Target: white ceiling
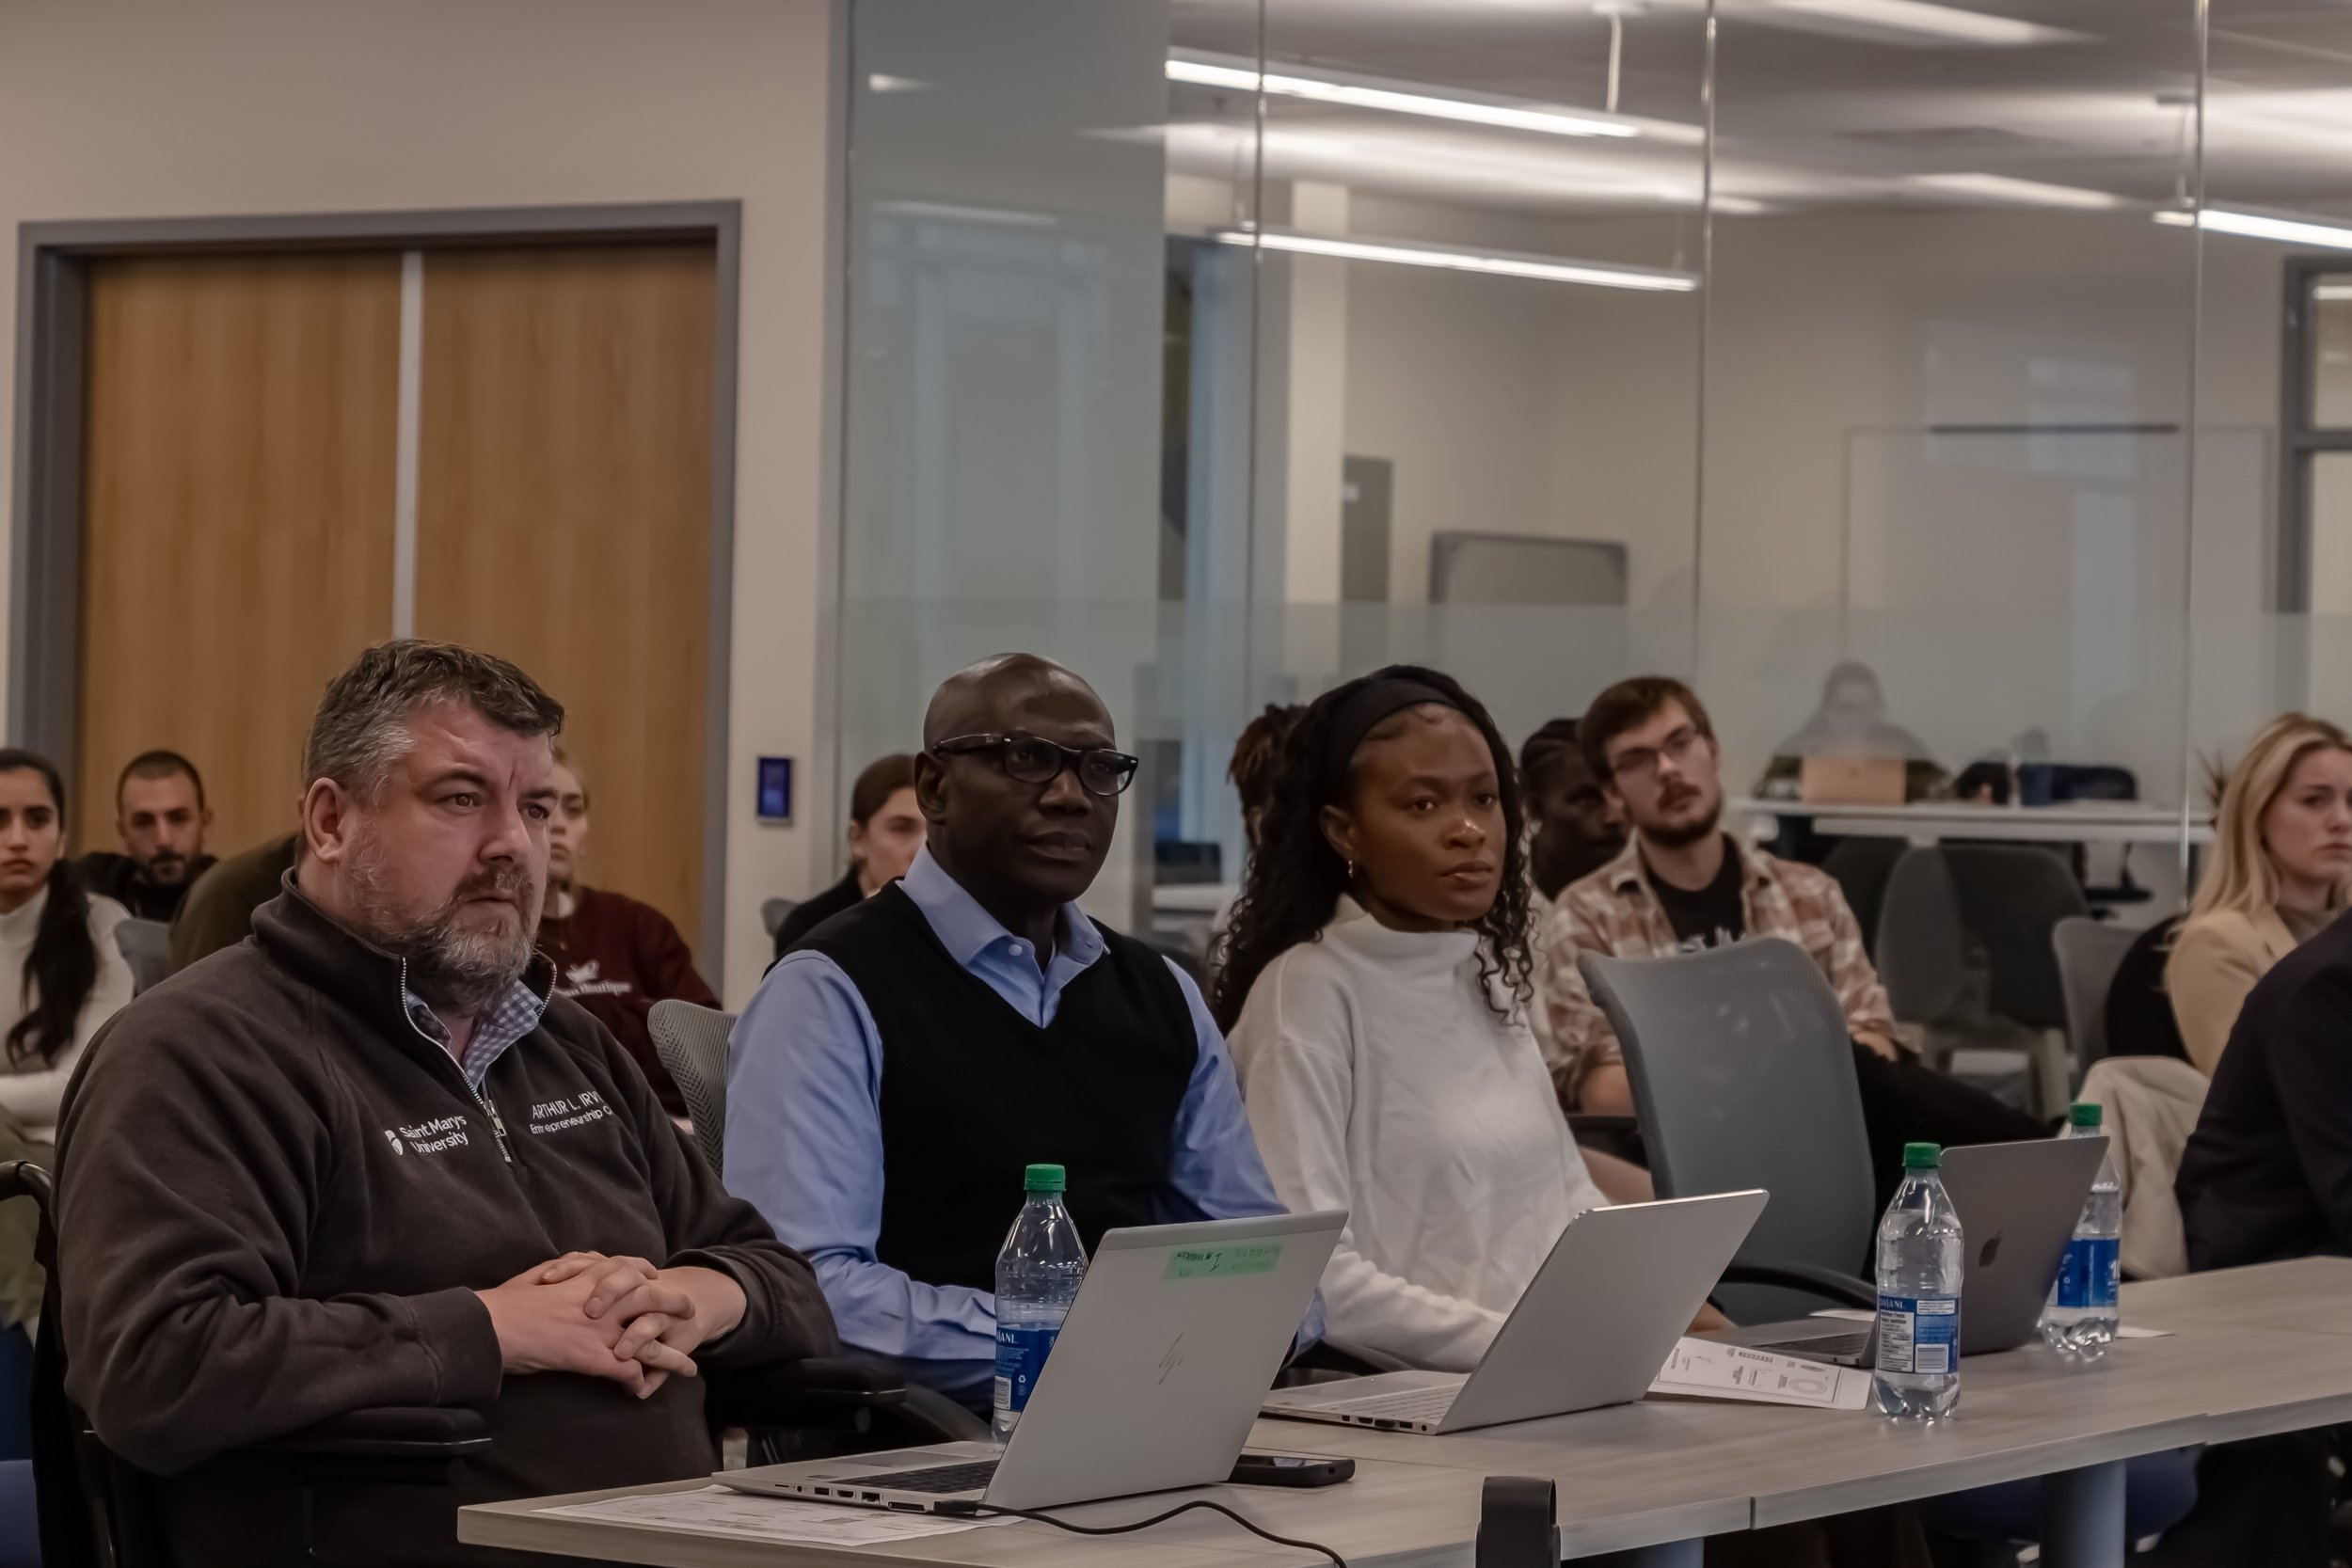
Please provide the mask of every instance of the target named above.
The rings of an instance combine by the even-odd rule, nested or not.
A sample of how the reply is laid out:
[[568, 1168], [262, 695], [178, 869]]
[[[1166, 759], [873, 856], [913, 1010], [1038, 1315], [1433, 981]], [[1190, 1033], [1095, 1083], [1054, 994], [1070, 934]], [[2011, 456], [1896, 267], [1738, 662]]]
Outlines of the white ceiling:
[[[1994, 47], [1853, 23], [1883, 0], [1719, 0], [1715, 191], [1775, 210], [1823, 204], [2007, 200], [1999, 184], [1962, 192], [1913, 183], [1918, 175], [1982, 174], [2107, 194], [2136, 204], [2172, 202], [2195, 177], [2197, 45], [2190, 0], [1940, 0], [1946, 14], [2033, 24], [2035, 41]], [[1567, 138], [1290, 100], [1268, 104], [1266, 175], [1330, 179], [1362, 189], [1561, 214], [1690, 207], [1699, 197], [1704, 0], [1170, 0], [1175, 46], [1254, 59], [1263, 31], [1267, 66], [1384, 77], [1432, 94], [1496, 95], [1588, 112], [1605, 105], [1613, 4], [1623, 9], [1619, 110], [1660, 125], [1633, 139]], [[2352, 211], [2352, 0], [2213, 0], [2203, 166], [2209, 202], [2312, 212]], [[1247, 94], [1181, 85], [1171, 87], [1170, 166], [1219, 176], [1248, 165], [1256, 149]]]

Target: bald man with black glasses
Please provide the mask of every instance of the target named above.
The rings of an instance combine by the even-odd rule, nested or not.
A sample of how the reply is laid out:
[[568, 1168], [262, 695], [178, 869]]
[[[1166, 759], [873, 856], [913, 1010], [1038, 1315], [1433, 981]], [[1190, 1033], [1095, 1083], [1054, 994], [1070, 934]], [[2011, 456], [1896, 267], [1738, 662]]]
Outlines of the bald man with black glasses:
[[732, 1035], [727, 1104], [726, 1182], [812, 1259], [847, 1343], [908, 1361], [913, 1374], [977, 1407], [986, 1400], [995, 1354], [993, 1260], [1024, 1197], [1024, 1167], [1036, 1162], [1066, 1166], [1069, 1207], [1089, 1253], [1112, 1227], [1282, 1212], [1252, 1139], [1224, 1042], [1193, 983], [1147, 944], [1092, 922], [1076, 905], [1104, 863], [1137, 758], [1119, 751], [1108, 710], [1083, 679], [1041, 657], [1009, 654], [972, 666], [942, 685], [928, 711], [914, 784], [929, 840], [902, 880], [820, 925], [771, 970]]

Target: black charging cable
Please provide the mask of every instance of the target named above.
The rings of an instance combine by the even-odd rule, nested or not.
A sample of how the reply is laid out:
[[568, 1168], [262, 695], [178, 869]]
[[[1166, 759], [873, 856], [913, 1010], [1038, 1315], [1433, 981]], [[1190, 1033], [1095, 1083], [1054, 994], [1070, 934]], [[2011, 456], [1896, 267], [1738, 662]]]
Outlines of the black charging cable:
[[1127, 1524], [1099, 1527], [1076, 1525], [1042, 1512], [1009, 1508], [984, 1503], [973, 1504], [969, 1510], [940, 1508], [941, 1514], [1006, 1515], [1041, 1523], [1074, 1534], [1099, 1537], [1132, 1533], [1152, 1528], [1193, 1511], [1205, 1511], [1223, 1515], [1256, 1536], [1276, 1544], [1318, 1554], [1339, 1568], [1350, 1568], [1345, 1560], [1327, 1545], [1274, 1534], [1225, 1505], [1206, 1499], [1194, 1499], [1145, 1519]]

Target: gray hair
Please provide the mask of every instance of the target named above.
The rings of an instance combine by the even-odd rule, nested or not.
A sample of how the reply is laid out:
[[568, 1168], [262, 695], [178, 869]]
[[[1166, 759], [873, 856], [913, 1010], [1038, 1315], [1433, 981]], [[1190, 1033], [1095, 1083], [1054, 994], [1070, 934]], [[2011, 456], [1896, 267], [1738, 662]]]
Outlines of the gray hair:
[[563, 725], [564, 708], [511, 661], [455, 644], [417, 640], [394, 640], [371, 646], [325, 688], [304, 749], [304, 786], [325, 777], [361, 800], [374, 800], [414, 739], [406, 721], [420, 709], [448, 701], [469, 706], [494, 724], [522, 736], [556, 736]]

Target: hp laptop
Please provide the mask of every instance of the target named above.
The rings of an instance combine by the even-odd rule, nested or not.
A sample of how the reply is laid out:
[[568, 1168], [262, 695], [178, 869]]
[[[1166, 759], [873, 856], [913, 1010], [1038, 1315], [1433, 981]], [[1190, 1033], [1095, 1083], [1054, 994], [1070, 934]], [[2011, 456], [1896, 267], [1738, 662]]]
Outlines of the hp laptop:
[[1764, 1191], [1751, 1191], [1590, 1210], [1571, 1221], [1472, 1373], [1401, 1371], [1274, 1391], [1263, 1403], [1265, 1414], [1435, 1435], [1635, 1401], [1645, 1393], [1766, 1205]]
[[979, 1504], [1034, 1510], [1224, 1481], [1240, 1454], [1262, 1400], [1294, 1340], [1347, 1217], [1343, 1211], [1110, 1230], [1103, 1238], [1043, 1370], [1008, 1444], [955, 1443], [723, 1472], [711, 1479], [739, 1491], [919, 1513], [969, 1513]]
[[[1941, 1175], [1962, 1222], [1965, 1250], [1960, 1352], [1964, 1355], [2014, 1349], [2031, 1339], [2108, 1140], [2099, 1136], [1955, 1147], [1943, 1151]], [[1704, 1338], [1843, 1366], [1868, 1367], [1875, 1362], [1875, 1326], [1817, 1317], [1716, 1332]]]

